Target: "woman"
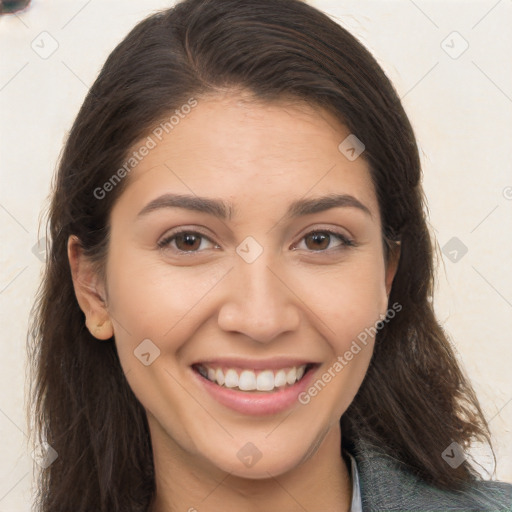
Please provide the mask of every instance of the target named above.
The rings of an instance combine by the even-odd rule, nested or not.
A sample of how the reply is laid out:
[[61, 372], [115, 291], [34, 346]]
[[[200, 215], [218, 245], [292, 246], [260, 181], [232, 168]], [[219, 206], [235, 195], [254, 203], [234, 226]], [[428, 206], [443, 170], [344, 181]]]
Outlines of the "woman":
[[419, 160], [413, 131], [392, 85], [369, 53], [346, 31], [317, 10], [297, 0], [187, 0], [140, 23], [111, 54], [77, 116], [60, 162], [50, 213], [51, 251], [37, 306], [33, 342], [35, 414], [41, 436], [58, 456], [40, 475], [39, 511], [324, 510], [478, 510], [509, 511], [512, 506], [512, 485], [482, 481], [464, 453], [473, 440], [490, 441], [487, 424], [480, 407], [432, 310], [433, 254], [424, 214]]

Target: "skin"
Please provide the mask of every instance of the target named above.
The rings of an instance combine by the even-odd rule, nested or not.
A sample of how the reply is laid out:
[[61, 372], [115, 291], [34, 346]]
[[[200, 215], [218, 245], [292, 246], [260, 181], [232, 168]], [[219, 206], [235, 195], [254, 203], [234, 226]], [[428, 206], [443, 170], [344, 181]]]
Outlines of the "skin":
[[[81, 252], [77, 238], [70, 237], [68, 249], [77, 298], [86, 316], [86, 325], [99, 340], [114, 336], [120, 360], [130, 386], [147, 411], [155, 462], [157, 491], [153, 511], [244, 511], [349, 510], [352, 486], [347, 464], [340, 455], [341, 435], [339, 419], [354, 398], [367, 370], [373, 350], [373, 338], [308, 405], [297, 403], [282, 413], [256, 417], [231, 411], [204, 392], [189, 365], [209, 358], [234, 356], [259, 360], [287, 355], [317, 362], [316, 381], [367, 327], [372, 326], [388, 310], [388, 297], [396, 267], [396, 258], [384, 259], [378, 203], [367, 164], [362, 157], [350, 162], [337, 148], [350, 132], [326, 111], [297, 102], [261, 103], [242, 91], [199, 98], [197, 106], [137, 165], [111, 213], [111, 236], [104, 283]], [[139, 217], [138, 213], [151, 201], [165, 193], [190, 194], [223, 200], [233, 206], [232, 217], [222, 220], [208, 214], [180, 208], [160, 208]], [[315, 198], [334, 193], [352, 195], [369, 210], [343, 206], [291, 219], [284, 215], [291, 201]], [[204, 234], [193, 252], [179, 253], [190, 248], [174, 239], [163, 249], [157, 244], [181, 225]], [[245, 262], [235, 249], [249, 235], [263, 247], [263, 253], [252, 263]], [[133, 354], [143, 339], [149, 339], [160, 349], [160, 356], [146, 367]], [[262, 458], [250, 468], [243, 464], [236, 454], [249, 441], [262, 453]], [[331, 229], [354, 241], [354, 246], [346, 246], [334, 236], [319, 244], [305, 235]]]

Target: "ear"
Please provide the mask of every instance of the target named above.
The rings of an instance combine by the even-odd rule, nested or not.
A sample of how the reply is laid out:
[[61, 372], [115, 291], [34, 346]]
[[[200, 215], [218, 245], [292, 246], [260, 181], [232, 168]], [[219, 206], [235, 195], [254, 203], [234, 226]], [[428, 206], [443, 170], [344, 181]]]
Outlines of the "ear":
[[396, 274], [400, 258], [401, 249], [400, 242], [394, 242], [394, 244], [389, 250], [386, 266], [385, 275], [385, 283], [387, 296], [389, 297], [394, 278]]
[[113, 326], [107, 309], [106, 294], [105, 286], [97, 274], [91, 261], [84, 255], [82, 246], [79, 239], [75, 235], [71, 235], [68, 239], [68, 257], [71, 269], [72, 279], [76, 297], [80, 307], [86, 317], [86, 326], [94, 337], [101, 340], [108, 340], [114, 335]]

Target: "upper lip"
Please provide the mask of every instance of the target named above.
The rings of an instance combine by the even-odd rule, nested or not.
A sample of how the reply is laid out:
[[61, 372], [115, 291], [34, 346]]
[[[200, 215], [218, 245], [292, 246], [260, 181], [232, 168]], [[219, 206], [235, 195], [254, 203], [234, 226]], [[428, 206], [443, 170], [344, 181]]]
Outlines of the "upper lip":
[[207, 366], [215, 368], [223, 367], [232, 368], [239, 368], [253, 370], [260, 370], [271, 369], [271, 370], [295, 367], [310, 364], [318, 364], [311, 360], [283, 357], [276, 357], [276, 358], [261, 360], [252, 360], [244, 358], [221, 358], [196, 361], [192, 366], [199, 366], [197, 365]]

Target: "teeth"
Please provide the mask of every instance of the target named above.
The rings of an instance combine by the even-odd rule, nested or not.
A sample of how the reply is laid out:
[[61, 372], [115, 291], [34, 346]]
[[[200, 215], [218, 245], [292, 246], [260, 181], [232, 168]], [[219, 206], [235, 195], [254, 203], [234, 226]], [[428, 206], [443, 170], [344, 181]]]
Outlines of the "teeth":
[[[238, 386], [240, 390], [249, 391], [256, 389], [257, 384], [257, 380], [254, 372], [245, 370], [240, 374], [238, 381]], [[235, 370], [227, 370], [229, 371], [233, 371]]]
[[275, 375], [274, 379], [274, 383], [275, 387], [282, 387], [286, 385], [287, 383], [286, 372], [283, 370], [279, 370]]
[[304, 376], [306, 365], [283, 369], [275, 371], [271, 370], [265, 370], [257, 372], [249, 370], [243, 370], [239, 374], [237, 370], [231, 368], [224, 371], [220, 368], [216, 368], [202, 366], [198, 366], [197, 369], [202, 376], [219, 385], [229, 388], [237, 388], [242, 391], [272, 391], [277, 388], [281, 388], [287, 385], [293, 385]]
[[211, 380], [215, 382], [216, 381], [219, 385], [223, 385], [225, 381], [224, 375], [221, 369], [217, 369], [215, 373], [215, 377], [214, 381], [212, 378]]
[[292, 369], [288, 371], [287, 376], [287, 382], [290, 386], [291, 385], [296, 382], [296, 368], [292, 368]]
[[238, 387], [239, 383], [239, 379], [238, 375], [236, 371], [232, 369], [230, 369], [226, 372], [225, 376], [225, 380], [224, 385], [229, 388], [231, 388]]
[[[275, 383], [274, 373], [270, 370], [265, 370], [258, 374], [256, 381], [256, 389], [259, 391], [270, 391], [274, 389]], [[249, 372], [252, 373], [254, 372]]]

